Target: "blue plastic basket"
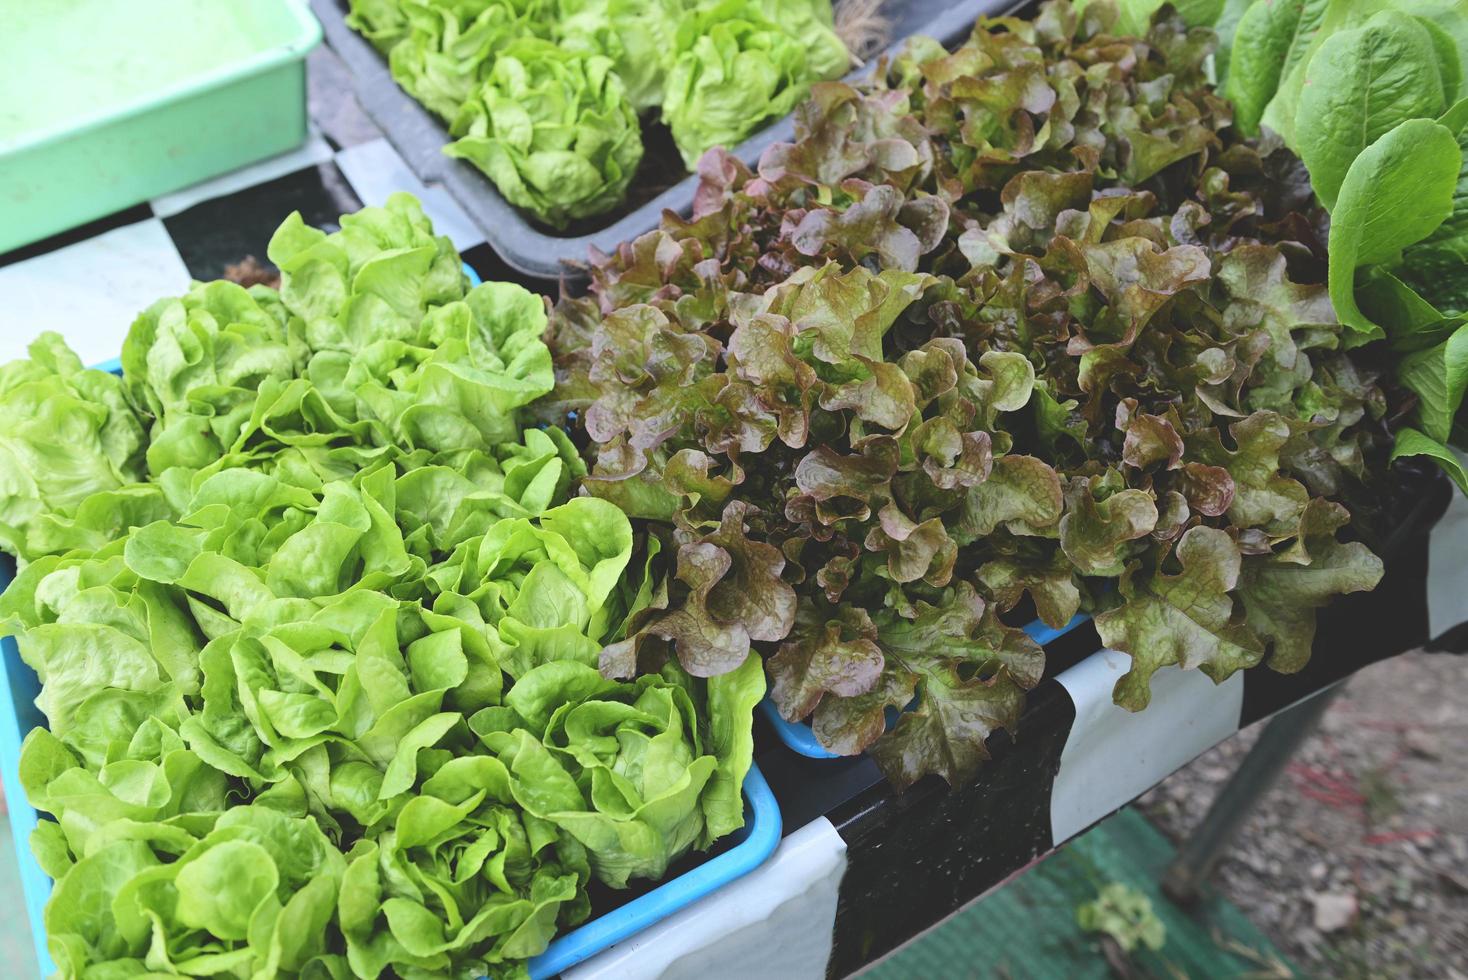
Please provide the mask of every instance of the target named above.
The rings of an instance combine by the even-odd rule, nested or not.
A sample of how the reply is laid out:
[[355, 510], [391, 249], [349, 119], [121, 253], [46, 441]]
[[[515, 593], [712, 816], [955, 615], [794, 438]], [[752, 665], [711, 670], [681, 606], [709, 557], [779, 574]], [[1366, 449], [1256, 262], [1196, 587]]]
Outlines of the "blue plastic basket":
[[[759, 706], [781, 741], [793, 751], [803, 756], [816, 759], [834, 759], [843, 757], [824, 748], [817, 739], [808, 723], [786, 721], [780, 714], [773, 700], [766, 696]], [[1079, 613], [1059, 629], [1052, 628], [1037, 619], [1023, 627], [1024, 631], [1042, 647], [1073, 630], [1091, 618], [1088, 614]], [[895, 722], [896, 712], [889, 712], [888, 727]]]
[[[782, 823], [777, 800], [757, 766], [752, 765], [744, 781], [745, 827], [731, 836], [734, 846], [623, 905], [555, 939], [544, 952], [529, 962], [531, 980], [546, 980], [650, 926], [757, 868], [772, 854], [781, 839]], [[21, 660], [14, 637], [0, 638], [0, 772], [17, 856], [25, 905], [42, 974], [48, 976], [56, 971], [48, 952], [42, 913], [53, 886], [30, 850], [29, 839], [41, 816], [22, 791], [18, 769], [21, 742], [32, 729], [46, 726], [46, 718], [34, 704], [41, 687], [36, 673]], [[0, 592], [9, 587], [16, 570], [13, 558], [0, 553]], [[96, 366], [120, 374], [120, 364], [114, 360]], [[466, 273], [475, 285], [481, 280], [466, 264]]]

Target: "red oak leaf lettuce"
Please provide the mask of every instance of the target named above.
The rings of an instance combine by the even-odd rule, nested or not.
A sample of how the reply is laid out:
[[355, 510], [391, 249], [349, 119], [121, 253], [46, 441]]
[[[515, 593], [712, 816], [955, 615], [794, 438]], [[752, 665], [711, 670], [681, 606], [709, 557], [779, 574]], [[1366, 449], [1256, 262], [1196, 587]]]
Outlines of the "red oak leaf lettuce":
[[620, 677], [676, 657], [695, 675], [735, 668], [754, 650], [766, 658], [772, 695], [786, 719], [810, 718], [822, 745], [848, 755], [868, 748], [899, 787], [932, 772], [958, 783], [986, 758], [989, 734], [1013, 727], [1044, 666], [1043, 652], [1014, 627], [1034, 614], [1058, 628], [1080, 610], [1094, 612], [1103, 641], [1134, 658], [1116, 699], [1132, 710], [1147, 704], [1150, 674], [1165, 667], [1200, 668], [1216, 680], [1268, 658], [1277, 670], [1298, 670], [1310, 653], [1315, 610], [1340, 593], [1372, 588], [1382, 567], [1349, 526], [1350, 514], [1380, 497], [1373, 483], [1385, 465], [1385, 397], [1369, 367], [1348, 355], [1324, 282], [1323, 214], [1312, 207], [1299, 163], [1274, 140], [1243, 141], [1203, 70], [1213, 39], [1163, 10], [1144, 38], [1117, 35], [1113, 6], [1049, 3], [1034, 20], [985, 19], [955, 52], [917, 38], [860, 84], [822, 83], [798, 112], [795, 141], [770, 147], [754, 170], [716, 150], [703, 157], [693, 212], [591, 261], [588, 295], [560, 302], [547, 334], [556, 358], [557, 390], [541, 407], [549, 419], [576, 412], [592, 463], [585, 487], [644, 521], [660, 548], [661, 592], [602, 659], [603, 672]]

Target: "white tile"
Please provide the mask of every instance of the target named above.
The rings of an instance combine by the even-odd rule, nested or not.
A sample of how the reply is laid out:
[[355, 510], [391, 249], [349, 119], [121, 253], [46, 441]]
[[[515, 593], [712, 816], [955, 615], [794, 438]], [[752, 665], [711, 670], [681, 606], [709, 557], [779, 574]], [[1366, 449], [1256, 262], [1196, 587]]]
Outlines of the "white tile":
[[160, 297], [186, 292], [191, 276], [161, 221], [154, 218], [118, 228], [63, 248], [0, 269], [0, 364], [25, 355], [27, 345], [37, 334], [48, 330], [60, 332], [88, 365], [116, 358], [129, 327], [138, 313]]
[[155, 199], [150, 204], [159, 217], [167, 217], [181, 212], [198, 203], [226, 195], [331, 160], [332, 149], [313, 127], [305, 143], [293, 150], [246, 166]]
[[336, 158], [337, 165], [364, 204], [381, 206], [393, 191], [407, 191], [420, 200], [437, 233], [448, 236], [460, 251], [485, 242], [484, 236], [449, 194], [441, 187], [426, 187], [413, 173], [406, 163], [386, 139], [380, 138], [341, 151]]
[[1244, 684], [1244, 672], [1237, 672], [1218, 686], [1199, 671], [1164, 666], [1151, 677], [1151, 702], [1144, 711], [1133, 713], [1112, 703], [1113, 684], [1130, 668], [1130, 657], [1112, 650], [1102, 650], [1057, 676], [1076, 706], [1076, 718], [1064, 746], [1051, 797], [1051, 819], [1055, 845], [1059, 845], [1132, 800], [1183, 765], [1236, 732], [1240, 723]]

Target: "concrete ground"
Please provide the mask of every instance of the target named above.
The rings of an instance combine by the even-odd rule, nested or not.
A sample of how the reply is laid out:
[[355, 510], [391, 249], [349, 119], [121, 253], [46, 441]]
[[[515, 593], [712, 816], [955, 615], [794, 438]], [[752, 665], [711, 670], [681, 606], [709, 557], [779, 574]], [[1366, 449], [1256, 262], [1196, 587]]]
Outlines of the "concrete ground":
[[[1272, 792], [1260, 804], [1214, 878], [1221, 893], [1248, 914], [1308, 976], [1468, 979], [1468, 668], [1468, 657], [1437, 654], [1409, 654], [1373, 666], [1354, 676]], [[1259, 733], [1257, 725], [1181, 770], [1143, 800], [1143, 810], [1165, 833], [1178, 838], [1196, 825], [1219, 787]]]

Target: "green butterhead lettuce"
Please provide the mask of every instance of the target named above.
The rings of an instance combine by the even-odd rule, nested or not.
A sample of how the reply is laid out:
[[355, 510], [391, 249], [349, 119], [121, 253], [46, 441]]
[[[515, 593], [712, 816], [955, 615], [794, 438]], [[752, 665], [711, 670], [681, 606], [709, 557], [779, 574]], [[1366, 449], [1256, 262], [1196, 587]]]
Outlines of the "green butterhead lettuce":
[[346, 23], [371, 41], [378, 50], [386, 56], [406, 36], [408, 29], [407, 17], [399, 0], [349, 0], [349, 12], [346, 18]]
[[443, 305], [425, 314], [416, 335], [409, 342], [386, 340], [360, 349], [347, 369], [341, 384], [357, 398], [359, 416], [372, 420], [389, 432], [393, 443], [436, 452], [472, 449], [487, 450], [518, 435], [514, 412], [551, 388], [552, 364], [540, 336], [546, 320], [541, 299], [513, 283], [485, 283], [470, 290], [461, 302]]
[[526, 37], [499, 50], [489, 76], [461, 107], [450, 130], [457, 140], [445, 147], [446, 154], [468, 160], [489, 175], [506, 199], [554, 227], [564, 227], [569, 221], [602, 213], [619, 204], [641, 160], [643, 149], [636, 111], [610, 58], [578, 53], [539, 39]]
[[148, 450], [149, 471], [158, 474], [174, 466], [200, 468], [214, 461], [235, 444], [249, 419], [261, 385], [288, 381], [302, 371], [308, 354], [299, 319], [292, 319], [274, 291], [256, 286], [253, 293], [232, 283], [221, 281], [196, 285], [186, 296], [161, 300], [138, 317], [124, 344], [122, 359], [133, 400], [153, 418]]
[[407, 93], [448, 123], [455, 140], [443, 150], [482, 169], [507, 200], [554, 229], [607, 212], [622, 203], [644, 152], [638, 114], [659, 110], [690, 169], [708, 146], [735, 142], [795, 107], [813, 81], [838, 77], [850, 67], [850, 55], [834, 31], [830, 0], [656, 0], [647, 4], [627, 0], [356, 0], [347, 21], [387, 55], [392, 75]]
[[393, 78], [412, 96], [437, 115], [450, 122], [488, 72], [499, 49], [521, 37], [538, 36], [543, 29], [537, 0], [403, 0], [401, 7], [407, 23], [407, 36], [390, 50], [389, 63]]
[[315, 355], [328, 351], [349, 355], [380, 340], [408, 340], [417, 334], [428, 308], [463, 298], [469, 287], [453, 243], [445, 236], [436, 236], [419, 203], [408, 194], [391, 194], [385, 205], [343, 216], [340, 231], [329, 233], [307, 226], [297, 214], [287, 218], [272, 236], [266, 254], [281, 270], [280, 300], [302, 321], [306, 342]]
[[765, 6], [753, 0], [718, 0], [693, 9], [680, 22], [674, 44], [676, 55], [667, 80], [662, 111], [686, 164], [691, 170], [705, 150], [717, 145], [732, 146], [769, 121], [784, 115], [806, 96], [811, 82], [840, 76], [850, 64], [846, 48], [829, 27], [794, 3], [789, 15], [774, 20]]
[[79, 546], [100, 546], [136, 518], [166, 513], [154, 491], [131, 489], [142, 477], [146, 441], [144, 425], [127, 397], [124, 382], [108, 373], [86, 369], [58, 335], [47, 333], [29, 346], [30, 360], [12, 362], [0, 369], [0, 524], [0, 545], [25, 560]]
[[569, 49], [610, 58], [634, 108], [640, 112], [658, 106], [663, 102], [665, 80], [673, 61], [678, 24], [688, 3], [684, 0], [560, 0], [556, 35], [560, 44]]
[[[592, 666], [569, 660], [540, 664], [519, 678], [505, 700], [508, 711], [492, 709], [471, 720], [471, 726], [510, 771], [510, 791], [527, 812], [556, 826], [585, 848], [592, 868], [601, 880], [618, 887], [633, 877], [660, 877], [669, 860], [697, 843], [704, 844], [742, 822], [737, 792], [731, 802], [719, 749], [743, 761], [753, 745], [743, 733], [739, 745], [720, 745], [717, 732], [731, 721], [747, 734], [739, 720], [765, 693], [757, 663], [706, 683], [697, 683], [674, 664], [630, 682], [608, 681]], [[701, 729], [700, 716], [709, 717], [714, 732]]]
[[64, 977], [155, 975], [334, 977], [516, 976], [559, 932], [588, 918], [592, 878], [620, 888], [743, 825], [742, 783], [752, 761], [752, 710], [765, 691], [760, 666], [706, 681], [671, 667], [629, 682], [603, 680], [596, 668], [603, 647], [623, 639], [665, 588], [649, 570], [656, 550], [610, 502], [573, 494], [587, 467], [563, 430], [525, 427], [524, 409], [553, 385], [544, 302], [517, 285], [468, 286], [451, 244], [437, 236], [413, 199], [395, 195], [386, 206], [342, 217], [341, 231], [327, 235], [291, 217], [272, 238], [270, 255], [283, 269], [282, 291], [208, 282], [153, 305], [133, 323], [123, 354], [124, 377], [83, 369], [57, 337], [42, 337], [27, 360], [0, 368], [0, 398], [13, 413], [0, 428], [0, 446], [14, 465], [4, 489], [4, 545], [28, 561], [0, 600], [0, 626], [43, 682], [37, 704], [49, 721], [25, 739], [19, 771], [29, 800], [49, 814], [31, 843], [56, 886], [45, 914], [51, 953]]
[[451, 556], [429, 573], [437, 595], [433, 609], [480, 623], [505, 670], [516, 678], [549, 661], [570, 660], [594, 665], [605, 641], [630, 611], [619, 607], [618, 587], [633, 551], [633, 533], [625, 516], [612, 504], [589, 498], [578, 498], [531, 518], [501, 520], [484, 534], [460, 544]]

